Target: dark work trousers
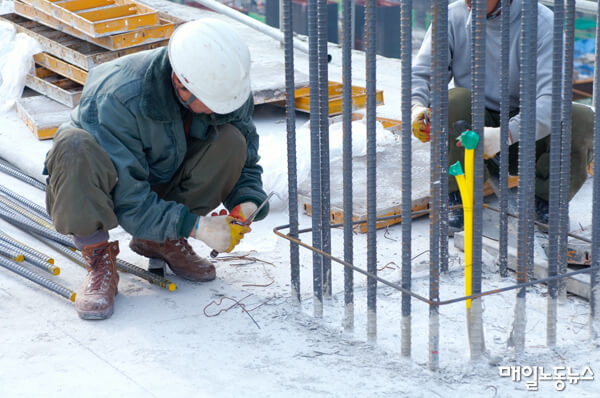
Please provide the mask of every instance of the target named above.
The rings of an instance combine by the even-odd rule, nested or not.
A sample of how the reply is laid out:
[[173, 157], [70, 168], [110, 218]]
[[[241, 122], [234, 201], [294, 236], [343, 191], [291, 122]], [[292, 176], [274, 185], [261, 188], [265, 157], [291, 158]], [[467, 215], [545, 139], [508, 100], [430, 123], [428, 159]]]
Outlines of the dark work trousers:
[[[90, 134], [84, 130], [73, 128], [61, 132], [55, 140], [46, 160], [46, 166], [49, 176], [46, 191], [46, 207], [58, 232], [80, 236], [89, 236], [99, 231], [108, 231], [118, 225], [118, 218], [114, 211], [112, 192], [117, 182], [118, 174], [109, 156]], [[219, 126], [219, 131], [214, 141], [208, 140], [191, 139], [183, 162], [169, 182], [151, 187], [161, 199], [178, 202], [187, 206], [193, 214], [204, 215], [221, 204], [229, 195], [239, 178], [246, 159], [246, 140], [238, 129], [230, 124]]]
[[[587, 166], [593, 159], [593, 140], [594, 112], [588, 107], [581, 104], [573, 103], [572, 108], [571, 152], [569, 200], [575, 195], [587, 179]], [[464, 148], [456, 146], [456, 140], [463, 131], [455, 131], [453, 126], [456, 121], [464, 120], [471, 126], [471, 91], [464, 88], [455, 88], [448, 91], [448, 119], [449, 123], [448, 136], [448, 160], [450, 165], [459, 160], [464, 167]], [[536, 141], [535, 188], [535, 195], [543, 199], [548, 200], [549, 187], [550, 135]], [[518, 175], [518, 161], [519, 141], [509, 147], [509, 174]], [[500, 116], [498, 112], [485, 109], [485, 127], [500, 127]], [[453, 192], [459, 190], [454, 177], [449, 176], [448, 191]], [[519, 112], [514, 110], [509, 113], [511, 117]], [[486, 166], [485, 170], [486, 176], [489, 171]]]

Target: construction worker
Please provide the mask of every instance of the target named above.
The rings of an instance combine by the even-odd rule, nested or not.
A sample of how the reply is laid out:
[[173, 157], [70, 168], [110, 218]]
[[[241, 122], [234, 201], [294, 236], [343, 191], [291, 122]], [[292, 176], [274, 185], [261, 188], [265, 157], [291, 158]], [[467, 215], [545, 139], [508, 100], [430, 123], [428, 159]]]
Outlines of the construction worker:
[[[449, 165], [464, 159], [464, 149], [457, 146], [456, 138], [463, 132], [455, 127], [455, 123], [462, 120], [471, 125], [471, 0], [460, 0], [448, 6], [449, 69], [450, 79], [454, 79], [454, 88], [448, 91], [448, 153]], [[552, 62], [553, 12], [538, 3], [536, 121], [536, 142], [535, 187], [536, 219], [544, 224], [548, 223], [550, 132], [552, 92]], [[485, 78], [485, 115], [484, 146], [486, 173], [497, 173], [498, 153], [500, 149], [500, 60], [501, 6], [501, 0], [487, 0]], [[509, 174], [516, 175], [518, 171], [518, 151], [520, 132], [520, 116], [519, 109], [521, 0], [512, 0], [509, 7], [510, 16], [509, 93]], [[569, 199], [573, 197], [584, 183], [587, 177], [586, 167], [592, 161], [594, 115], [590, 107], [573, 103], [572, 108], [572, 127]], [[423, 142], [429, 141], [429, 84], [431, 72], [431, 30], [430, 26], [413, 65], [412, 84], [412, 133]], [[451, 234], [463, 228], [462, 209], [449, 211], [449, 230]], [[454, 178], [449, 178], [449, 205], [460, 205], [460, 195]]]
[[[104, 319], [112, 315], [119, 277], [116, 271], [116, 257], [119, 252], [118, 241], [109, 242], [109, 230], [120, 224], [133, 237], [129, 248], [143, 256], [163, 259], [175, 274], [188, 280], [201, 282], [215, 280], [216, 272], [212, 263], [196, 254], [188, 242], [187, 237], [198, 239], [219, 252], [230, 252], [250, 229], [231, 222], [234, 218], [245, 220], [266, 197], [261, 180], [262, 169], [258, 162], [258, 136], [252, 119], [253, 99], [250, 89], [250, 56], [248, 48], [232, 26], [219, 20], [207, 18], [183, 24], [173, 33], [168, 47], [135, 53], [97, 66], [89, 72], [78, 107], [73, 110], [70, 121], [59, 128], [45, 165], [48, 176], [46, 203], [57, 231], [72, 235], [75, 246], [82, 251], [88, 270], [87, 277], [77, 295], [75, 308], [82, 319]], [[230, 211], [229, 215], [205, 216], [222, 203]], [[263, 219], [269, 210], [266, 205], [255, 219]]]

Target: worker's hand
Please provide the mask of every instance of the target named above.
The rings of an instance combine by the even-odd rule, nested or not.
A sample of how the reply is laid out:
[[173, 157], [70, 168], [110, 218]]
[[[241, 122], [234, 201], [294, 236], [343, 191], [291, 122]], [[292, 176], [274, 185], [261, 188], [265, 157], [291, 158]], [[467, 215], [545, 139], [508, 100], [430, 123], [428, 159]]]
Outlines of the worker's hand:
[[500, 150], [500, 127], [484, 127], [484, 156], [486, 159], [494, 157]]
[[232, 209], [230, 213], [230, 216], [239, 220], [243, 222], [251, 215], [256, 211], [258, 207], [255, 203], [251, 202], [244, 202], [239, 204]]
[[411, 115], [412, 129], [413, 135], [423, 142], [430, 142], [430, 109], [427, 108], [419, 104], [414, 104], [411, 108]]
[[219, 252], [231, 252], [235, 246], [239, 243], [246, 233], [252, 230], [247, 226], [243, 226], [235, 223], [234, 218], [228, 215], [219, 215], [221, 216], [203, 217], [198, 217], [190, 236], [195, 238], [201, 240], [213, 249]]

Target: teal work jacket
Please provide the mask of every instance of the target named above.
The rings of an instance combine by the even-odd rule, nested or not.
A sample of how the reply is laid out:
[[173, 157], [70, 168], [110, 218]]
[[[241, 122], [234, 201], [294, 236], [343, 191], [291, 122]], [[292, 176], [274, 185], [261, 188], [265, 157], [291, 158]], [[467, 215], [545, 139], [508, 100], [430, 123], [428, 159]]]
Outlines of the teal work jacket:
[[[171, 78], [172, 72], [166, 47], [128, 55], [95, 67], [88, 74], [79, 105], [71, 112], [71, 120], [60, 127], [57, 134], [67, 128], [80, 128], [90, 133], [110, 157], [118, 173], [118, 181], [112, 193], [115, 213], [121, 226], [135, 237], [157, 241], [189, 236], [197, 217], [184, 204], [159, 199], [151, 189], [151, 185], [169, 182], [183, 161], [187, 150], [187, 143], [182, 117], [182, 107], [176, 97]], [[245, 136], [247, 144], [247, 158], [240, 177], [224, 204], [228, 210], [243, 202], [250, 201], [258, 205], [266, 198], [261, 179], [262, 169], [258, 162], [259, 139], [252, 118], [254, 103], [251, 95], [243, 106], [230, 114], [194, 114], [190, 129], [190, 137], [197, 139], [213, 139], [209, 133], [211, 125], [233, 124]], [[269, 210], [267, 205], [255, 219], [264, 218]]]

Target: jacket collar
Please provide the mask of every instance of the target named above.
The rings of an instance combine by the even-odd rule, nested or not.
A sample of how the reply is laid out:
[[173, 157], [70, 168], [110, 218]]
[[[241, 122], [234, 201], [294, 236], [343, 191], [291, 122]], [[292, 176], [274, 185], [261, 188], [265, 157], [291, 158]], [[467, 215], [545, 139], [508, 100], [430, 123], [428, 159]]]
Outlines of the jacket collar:
[[155, 56], [150, 63], [144, 75], [142, 89], [141, 110], [146, 117], [153, 120], [161, 122], [166, 122], [181, 119], [181, 115], [180, 106], [175, 96], [171, 79], [172, 68], [169, 61], [166, 47], [156, 50]]

